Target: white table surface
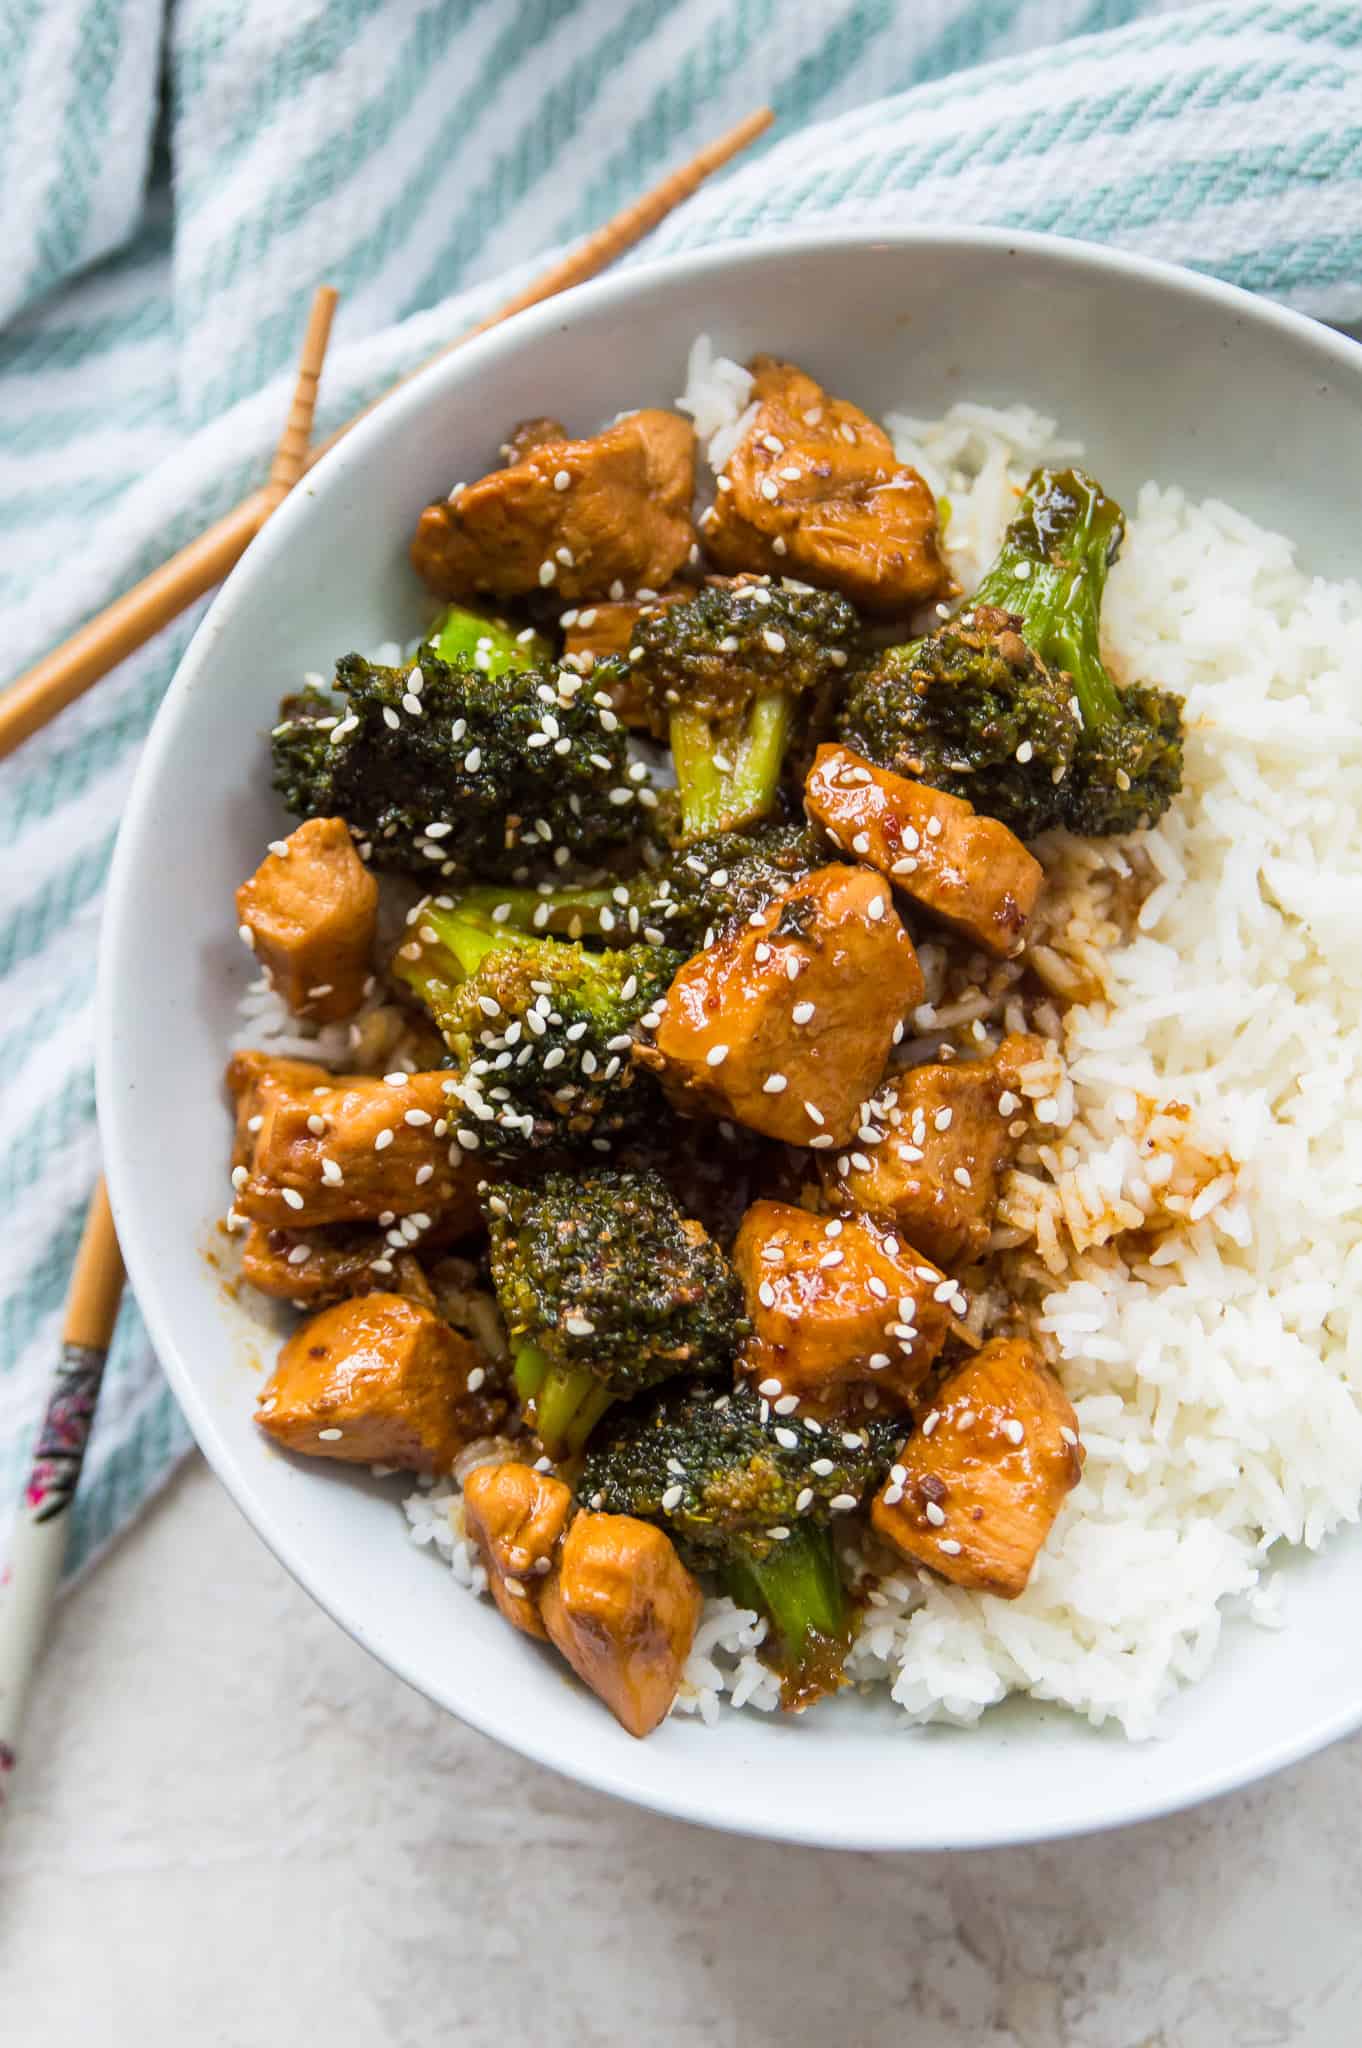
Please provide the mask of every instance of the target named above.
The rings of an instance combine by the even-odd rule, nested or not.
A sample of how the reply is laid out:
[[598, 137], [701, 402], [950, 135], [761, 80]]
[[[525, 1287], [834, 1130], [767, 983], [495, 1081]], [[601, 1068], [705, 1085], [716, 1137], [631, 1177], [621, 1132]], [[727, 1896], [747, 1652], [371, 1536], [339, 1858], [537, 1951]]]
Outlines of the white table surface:
[[822, 2042], [891, 2048], [1353, 2048], [1362, 2038], [1362, 1740], [1343, 1745], [1257, 1789], [1184, 1816], [1104, 1838], [997, 1854], [879, 1858], [736, 1842], [626, 1809], [519, 1760], [414, 1697], [341, 1634], [284, 1575], [198, 1461], [65, 1603], [35, 1702], [26, 1762], [0, 1850], [0, 2041], [95, 2048], [285, 2048], [324, 2040], [335, 2048], [795, 2048]]

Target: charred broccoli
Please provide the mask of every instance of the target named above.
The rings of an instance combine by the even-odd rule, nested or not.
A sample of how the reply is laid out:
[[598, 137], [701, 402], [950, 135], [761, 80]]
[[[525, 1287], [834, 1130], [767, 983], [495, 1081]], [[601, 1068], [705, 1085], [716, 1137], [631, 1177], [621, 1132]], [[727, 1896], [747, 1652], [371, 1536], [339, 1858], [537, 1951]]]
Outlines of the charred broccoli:
[[1029, 838], [1063, 820], [1063, 782], [1074, 754], [1080, 728], [1070, 705], [1071, 687], [1025, 644], [1013, 613], [977, 604], [924, 639], [887, 650], [853, 685], [840, 723], [843, 735], [865, 758], [960, 797]]
[[858, 634], [858, 619], [848, 601], [833, 593], [749, 582], [708, 586], [692, 600], [640, 617], [631, 639], [629, 660], [646, 695], [654, 733], [669, 739], [675, 763], [685, 835], [692, 838], [745, 824], [770, 812], [794, 728], [797, 702], [816, 707], [839, 682]]
[[837, 1685], [849, 1641], [848, 1607], [829, 1522], [832, 1515], [861, 1501], [890, 1468], [902, 1425], [877, 1419], [844, 1434], [832, 1426], [771, 1415], [769, 1405], [745, 1386], [724, 1394], [688, 1385], [623, 1409], [594, 1439], [579, 1480], [578, 1497], [592, 1508], [635, 1516], [664, 1525], [694, 1568], [716, 1570], [731, 1597], [767, 1616], [774, 1636], [787, 1706], [802, 1706]]
[[1118, 692], [1100, 658], [1099, 618], [1106, 577], [1125, 530], [1121, 510], [1084, 471], [1035, 471], [996, 561], [961, 612], [926, 638], [887, 651], [855, 682], [841, 716], [841, 733], [866, 758], [961, 796], [1027, 838], [1057, 824], [1088, 835], [1128, 831], [1158, 820], [1181, 787], [1181, 699], [1143, 683]]
[[419, 663], [390, 669], [349, 654], [336, 666], [337, 701], [316, 690], [286, 701], [272, 736], [275, 787], [296, 816], [342, 816], [360, 838], [362, 857], [376, 866], [453, 875], [512, 876], [559, 849], [588, 857], [635, 834], [641, 771], [629, 772], [624, 735], [616, 719], [585, 696], [581, 677], [545, 666], [487, 674], [468, 661], [449, 663], [424, 650]]
[[504, 619], [491, 619], [459, 605], [451, 605], [437, 618], [426, 638], [426, 649], [437, 658], [451, 664], [469, 664], [493, 678], [511, 669], [528, 669], [551, 659], [550, 645], [531, 627], [517, 628]]
[[733, 1270], [699, 1223], [687, 1218], [657, 1173], [592, 1169], [580, 1174], [549, 1173], [527, 1186], [503, 1185], [486, 1190], [493, 1281], [514, 1351], [516, 1385], [533, 1425], [551, 1456], [579, 1450], [606, 1407], [683, 1372], [728, 1373], [746, 1329], [741, 1288]]
[[455, 1134], [458, 1142], [491, 1158], [514, 1158], [550, 1145], [604, 1144], [658, 1105], [651, 1077], [630, 1064], [633, 1028], [668, 986], [682, 956], [646, 945], [611, 953], [592, 953], [581, 945], [525, 935], [452, 902], [449, 908], [430, 898], [419, 909], [392, 968], [431, 1012], [460, 1071], [450, 1093], [465, 1113]]

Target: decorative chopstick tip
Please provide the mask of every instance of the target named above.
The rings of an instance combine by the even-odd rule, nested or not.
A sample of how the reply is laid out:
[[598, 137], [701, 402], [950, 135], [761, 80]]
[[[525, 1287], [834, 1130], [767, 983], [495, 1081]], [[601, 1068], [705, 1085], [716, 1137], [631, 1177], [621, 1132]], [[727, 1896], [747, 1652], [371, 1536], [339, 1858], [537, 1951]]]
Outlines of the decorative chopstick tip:
[[321, 374], [339, 295], [335, 288], [325, 284], [316, 290], [305, 335], [290, 409], [283, 434], [276, 449], [269, 476], [267, 517], [303, 474], [309, 452]]

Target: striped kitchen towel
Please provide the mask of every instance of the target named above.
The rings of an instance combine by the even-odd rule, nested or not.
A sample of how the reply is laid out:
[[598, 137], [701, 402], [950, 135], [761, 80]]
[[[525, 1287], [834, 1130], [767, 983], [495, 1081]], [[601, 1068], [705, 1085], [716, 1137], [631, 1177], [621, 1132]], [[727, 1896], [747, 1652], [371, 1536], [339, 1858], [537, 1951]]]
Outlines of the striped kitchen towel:
[[[1362, 14], [1353, 4], [1168, 4], [1168, 0], [294, 0], [178, 0], [6, 0], [0, 131], [0, 483], [0, 568], [5, 674], [14, 674], [257, 481], [285, 402], [287, 371], [315, 282], [331, 278], [345, 294], [324, 397], [333, 421], [496, 303], [555, 246], [587, 229], [752, 106], [769, 99], [781, 119], [774, 143], [682, 210], [632, 260], [798, 224], [985, 221], [1103, 239], [1198, 266], [1342, 324], [1362, 320]], [[183, 620], [0, 768], [0, 1213], [0, 1501], [15, 1493], [57, 1341], [63, 1288], [97, 1162], [90, 1060], [92, 975], [101, 886], [139, 745], [195, 621]], [[77, 1518], [72, 1568], [91, 1557], [154, 1491], [186, 1446], [186, 1434], [130, 1306], [115, 1346]]]

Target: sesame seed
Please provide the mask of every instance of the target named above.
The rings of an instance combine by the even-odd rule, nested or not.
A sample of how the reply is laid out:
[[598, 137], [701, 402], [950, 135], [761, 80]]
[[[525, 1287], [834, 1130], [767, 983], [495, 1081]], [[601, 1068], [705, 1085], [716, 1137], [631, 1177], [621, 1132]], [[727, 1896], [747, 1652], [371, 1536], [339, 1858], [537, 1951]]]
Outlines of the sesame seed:
[[291, 1188], [285, 1188], [281, 1190], [283, 1201], [291, 1208], [295, 1210], [301, 1210], [304, 1206], [304, 1198], [299, 1192]]
[[720, 1066], [728, 1056], [729, 1048], [726, 1044], [718, 1044], [711, 1048], [706, 1056], [706, 1064], [713, 1069]]
[[824, 1456], [812, 1462], [810, 1469], [817, 1477], [828, 1477], [832, 1475], [836, 1468], [832, 1460]]
[[942, 1552], [952, 1556], [959, 1555], [962, 1547], [958, 1541], [952, 1538], [941, 1538], [939, 1546]]
[[1080, 1441], [1077, 1435], [1071, 1428], [1062, 1425], [1058, 1431], [1062, 1441], [1070, 1447], [1076, 1447]]
[[797, 1025], [804, 1025], [811, 1021], [815, 1014], [815, 1005], [811, 1002], [803, 1001], [793, 1006], [792, 1013], [793, 1022]]
[[784, 636], [779, 632], [773, 629], [763, 629], [761, 637], [763, 644], [767, 650], [774, 654], [781, 654], [786, 651], [786, 641]]
[[763, 1280], [758, 1289], [758, 1297], [761, 1304], [769, 1309], [774, 1306], [776, 1298], [775, 1292], [769, 1281]]
[[474, 746], [466, 755], [463, 763], [465, 771], [470, 774], [476, 773], [480, 769], [482, 758], [480, 747]]
[[958, 1167], [953, 1170], [953, 1180], [964, 1189], [970, 1189], [972, 1185], [972, 1179], [967, 1169], [963, 1167]]
[[776, 483], [768, 477], [762, 481], [760, 488], [761, 494], [768, 502], [774, 502], [778, 496], [778, 489]]
[[833, 1269], [843, 1264], [845, 1259], [845, 1253], [840, 1249], [833, 1249], [821, 1256], [818, 1263], [820, 1269]]
[[924, 1509], [927, 1521], [936, 1527], [945, 1526], [946, 1516], [943, 1509], [934, 1501], [927, 1500]]
[[554, 489], [559, 492], [565, 492], [570, 488], [572, 479], [568, 471], [560, 468], [555, 474], [553, 480]]
[[380, 1152], [388, 1148], [394, 1142], [394, 1133], [392, 1129], [388, 1128], [379, 1131], [375, 1136], [373, 1150]]
[[680, 1484], [674, 1484], [662, 1494], [660, 1504], [663, 1512], [670, 1512], [679, 1506], [684, 1497], [684, 1487]]
[[769, 1075], [763, 1085], [763, 1093], [774, 1095], [784, 1092], [788, 1084], [786, 1075], [779, 1073]]
[[870, 1370], [879, 1371], [888, 1367], [892, 1363], [890, 1355], [882, 1352], [871, 1353], [867, 1362]]
[[318, 1432], [319, 1441], [338, 1441], [342, 1439], [343, 1433], [341, 1429], [336, 1427], [324, 1428]]
[[542, 587], [548, 587], [554, 582], [557, 574], [557, 565], [551, 558], [541, 563], [538, 573], [538, 581]]
[[1025, 765], [1033, 758], [1034, 749], [1032, 743], [1028, 740], [1019, 744], [1015, 751], [1015, 758], [1018, 763]]
[[330, 1185], [340, 1185], [343, 1180], [343, 1171], [335, 1160], [328, 1157], [321, 1160], [321, 1171], [323, 1180]]
[[255, 939], [253, 931], [249, 925], [242, 923], [238, 928], [239, 936], [242, 942], [253, 952], [255, 948]]
[[775, 1440], [781, 1447], [791, 1450], [798, 1448], [800, 1439], [796, 1431], [792, 1429], [778, 1426], [774, 1431]]
[[[806, 1114], [812, 1122], [821, 1127], [826, 1122], [823, 1112], [814, 1104], [810, 1101], [806, 1100], [803, 1105]], [[833, 1141], [829, 1138], [826, 1142], [830, 1145]], [[814, 1143], [823, 1142], [815, 1139]]]
[[774, 1400], [772, 1404], [774, 1412], [778, 1415], [785, 1416], [792, 1414], [799, 1408], [799, 1397], [794, 1394], [785, 1394]]
[[841, 1493], [833, 1496], [829, 1502], [829, 1508], [831, 1512], [840, 1513], [852, 1511], [857, 1505], [856, 1496], [849, 1494]]
[[867, 1286], [870, 1292], [880, 1299], [888, 1299], [889, 1290], [885, 1282], [877, 1275], [871, 1274], [867, 1280]]
[[871, 921], [878, 921], [882, 919], [885, 913], [886, 905], [884, 897], [875, 897], [866, 905], [867, 915]]
[[1002, 1433], [1015, 1445], [1020, 1446], [1024, 1440], [1025, 1434], [1024, 1427], [1020, 1420], [1013, 1418], [1002, 1422]]
[[760, 1382], [757, 1391], [766, 1398], [778, 1397], [783, 1392], [782, 1383], [776, 1378], [767, 1378]]

